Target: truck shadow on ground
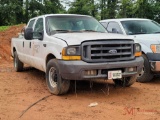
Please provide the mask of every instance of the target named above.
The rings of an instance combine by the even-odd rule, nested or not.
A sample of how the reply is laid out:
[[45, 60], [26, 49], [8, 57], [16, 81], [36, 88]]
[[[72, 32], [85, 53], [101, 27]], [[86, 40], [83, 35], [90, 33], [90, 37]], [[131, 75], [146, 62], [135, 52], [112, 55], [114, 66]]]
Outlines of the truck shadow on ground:
[[[87, 95], [94, 96], [116, 96], [117, 94], [121, 95], [122, 94], [129, 94], [131, 91], [131, 94], [137, 92], [135, 91], [139, 91], [139, 88], [133, 87], [127, 87], [115, 86], [115, 84], [111, 81], [113, 80], [99, 81], [78, 81], [72, 80], [71, 83], [70, 88], [68, 92], [65, 96], [71, 95], [72, 96], [78, 95], [83, 96]], [[42, 89], [46, 88], [45, 91], [47, 88], [47, 86], [45, 80], [45, 73], [40, 71], [33, 68], [28, 68], [23, 72], [27, 73], [30, 78], [27, 78], [31, 80], [30, 82], [33, 83], [37, 83], [42, 84], [45, 86]], [[33, 79], [30, 79], [31, 78]], [[32, 81], [34, 82], [31, 82]]]
[[156, 74], [153, 78], [153, 79], [148, 82], [144, 83], [141, 84], [153, 85], [156, 84], [156, 85], [159, 84], [160, 86], [160, 74]]
[[107, 96], [111, 95], [112, 96], [119, 94], [119, 95], [122, 94], [134, 93], [139, 91], [139, 88], [134, 87], [130, 86], [132, 87], [123, 87], [115, 85], [111, 80], [107, 80], [109, 81], [103, 81], [105, 82], [101, 81], [96, 82], [94, 81], [76, 81], [76, 85], [75, 86], [75, 81], [71, 81], [71, 85], [70, 89], [69, 94], [95, 94], [105, 96], [103, 95]]
[[[139, 87], [144, 86], [150, 84], [155, 84], [160, 83], [160, 76], [157, 77], [153, 79], [153, 80], [148, 83], [137, 83], [137, 82], [131, 86], [130, 87], [126, 87], [116, 86], [113, 82], [112, 80], [100, 81], [76, 81], [72, 80], [71, 83], [70, 89], [66, 95], [84, 94], [96, 95], [109, 96], [109, 95], [114, 97], [114, 96], [118, 95], [122, 95], [124, 94], [129, 95], [141, 92], [141, 88]], [[46, 91], [47, 87], [45, 80], [45, 73], [36, 69], [28, 67], [29, 68], [25, 68], [23, 72], [29, 74], [29, 77], [33, 78], [37, 81], [35, 83], [39, 82], [43, 82], [41, 83], [44, 84], [45, 88]], [[138, 86], [136, 85], [138, 84]], [[32, 82], [32, 79], [31, 80]]]
[[151, 81], [148, 83], [160, 83], [160, 74], [156, 74], [158, 75], [155, 75]]

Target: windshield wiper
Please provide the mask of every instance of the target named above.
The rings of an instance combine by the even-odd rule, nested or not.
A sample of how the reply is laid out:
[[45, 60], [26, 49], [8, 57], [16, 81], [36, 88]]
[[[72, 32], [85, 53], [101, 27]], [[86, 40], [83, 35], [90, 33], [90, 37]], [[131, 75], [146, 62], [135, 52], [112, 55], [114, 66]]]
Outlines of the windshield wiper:
[[83, 31], [92, 32], [98, 32], [94, 30], [82, 30], [83, 33]]
[[60, 30], [54, 30], [50, 31], [50, 35], [56, 34], [57, 33], [61, 33], [74, 32], [100, 32], [102, 31], [89, 30], [62, 30], [58, 29]]
[[51, 32], [50, 30], [50, 35], [52, 35], [57, 33], [61, 33], [72, 32], [69, 30], [52, 30]]
[[69, 30], [55, 30], [53, 31], [64, 32], [72, 32]]
[[160, 31], [158, 32], [154, 32], [156, 35], [156, 33], [160, 33]]
[[138, 32], [134, 33], [129, 34], [131, 35], [142, 34], [148, 34], [145, 32]]
[[89, 30], [81, 30], [81, 32], [99, 32], [104, 33], [101, 31]]

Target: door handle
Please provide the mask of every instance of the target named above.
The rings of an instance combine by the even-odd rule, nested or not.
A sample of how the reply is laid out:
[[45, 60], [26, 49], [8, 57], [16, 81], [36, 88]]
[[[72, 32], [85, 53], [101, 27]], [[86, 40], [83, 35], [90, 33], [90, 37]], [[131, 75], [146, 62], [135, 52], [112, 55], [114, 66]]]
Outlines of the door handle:
[[44, 44], [42, 45], [45, 47], [48, 45]]
[[30, 41], [29, 47], [31, 48], [31, 43]]

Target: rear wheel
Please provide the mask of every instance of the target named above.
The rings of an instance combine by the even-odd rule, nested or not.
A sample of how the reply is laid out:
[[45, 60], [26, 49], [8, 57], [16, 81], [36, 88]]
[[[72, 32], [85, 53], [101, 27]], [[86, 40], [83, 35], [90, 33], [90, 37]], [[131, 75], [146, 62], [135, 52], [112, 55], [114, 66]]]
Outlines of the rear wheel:
[[122, 78], [122, 80], [117, 79], [113, 80], [116, 86], [117, 85], [124, 87], [128, 87], [135, 83], [137, 78], [137, 75], [134, 75], [136, 76]]
[[19, 60], [16, 50], [14, 53], [14, 68], [16, 72], [19, 72], [23, 70], [23, 66], [24, 64]]
[[149, 82], [153, 77], [154, 76], [152, 72], [151, 73], [151, 68], [148, 60], [146, 56], [143, 54], [142, 56], [144, 60], [144, 66], [141, 72], [140, 71], [138, 78], [137, 76], [137, 81], [140, 82]]
[[70, 82], [69, 80], [65, 80], [62, 78], [61, 77], [58, 67], [58, 65], [56, 61], [57, 60], [52, 59], [48, 62], [47, 66], [46, 77], [46, 82], [49, 90], [52, 94], [59, 95], [64, 94], [68, 92], [70, 86]]

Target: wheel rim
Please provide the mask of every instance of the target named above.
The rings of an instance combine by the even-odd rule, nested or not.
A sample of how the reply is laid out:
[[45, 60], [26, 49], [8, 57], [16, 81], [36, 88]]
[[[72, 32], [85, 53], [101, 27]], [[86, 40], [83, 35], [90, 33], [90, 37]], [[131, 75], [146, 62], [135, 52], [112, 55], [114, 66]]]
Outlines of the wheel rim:
[[138, 77], [141, 77], [144, 73], [144, 65], [141, 71], [138, 75]]
[[55, 68], [53, 67], [51, 67], [49, 71], [49, 82], [52, 88], [53, 86], [53, 88], [57, 87], [57, 72]]

